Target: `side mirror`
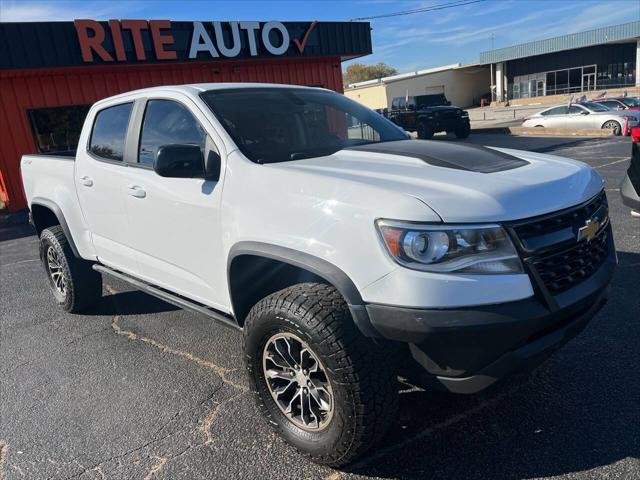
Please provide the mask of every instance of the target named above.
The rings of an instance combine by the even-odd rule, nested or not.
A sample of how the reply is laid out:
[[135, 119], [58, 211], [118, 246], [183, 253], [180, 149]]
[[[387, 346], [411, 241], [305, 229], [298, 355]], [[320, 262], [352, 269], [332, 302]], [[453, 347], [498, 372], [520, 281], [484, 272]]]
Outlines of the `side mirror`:
[[579, 113], [582, 115], [589, 115], [590, 112], [584, 110]]
[[182, 178], [203, 178], [205, 175], [205, 168], [203, 155], [199, 146], [195, 145], [190, 145], [172, 144], [159, 147], [154, 166], [154, 171], [159, 175], [163, 177]]

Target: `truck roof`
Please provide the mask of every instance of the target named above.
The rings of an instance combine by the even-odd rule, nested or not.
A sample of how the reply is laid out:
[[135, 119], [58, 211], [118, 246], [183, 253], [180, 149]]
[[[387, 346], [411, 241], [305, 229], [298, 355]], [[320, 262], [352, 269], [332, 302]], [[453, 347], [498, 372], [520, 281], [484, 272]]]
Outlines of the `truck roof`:
[[151, 95], [155, 93], [166, 92], [179, 92], [191, 96], [197, 96], [199, 93], [210, 90], [236, 89], [247, 88], [288, 88], [315, 89], [319, 87], [310, 87], [306, 86], [282, 84], [264, 83], [251, 83], [229, 82], [217, 82], [215, 83], [204, 83], [160, 86], [134, 90], [126, 92], [99, 100], [95, 104], [109, 103], [116, 100], [133, 96], [138, 96]]

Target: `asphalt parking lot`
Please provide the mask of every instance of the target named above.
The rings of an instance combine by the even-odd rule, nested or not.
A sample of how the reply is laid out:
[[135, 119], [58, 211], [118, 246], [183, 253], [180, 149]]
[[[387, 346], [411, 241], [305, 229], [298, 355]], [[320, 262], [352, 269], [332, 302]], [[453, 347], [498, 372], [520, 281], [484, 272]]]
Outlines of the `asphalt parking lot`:
[[363, 478], [494, 479], [552, 478], [591, 479], [640, 479], [640, 224], [621, 203], [617, 189], [627, 167], [630, 150], [629, 138], [572, 139], [515, 137], [479, 133], [468, 140], [484, 144], [543, 151], [588, 162], [605, 177], [620, 264], [613, 283], [611, 300], [583, 333], [535, 371], [476, 396], [453, 396], [401, 385], [401, 415], [387, 438], [364, 460], [344, 471], [320, 467], [303, 460], [272, 432], [257, 414], [244, 377], [240, 335], [193, 313], [184, 312], [106, 277], [104, 299], [98, 309], [83, 315], [68, 315], [55, 308], [37, 253], [37, 240], [26, 225], [0, 228], [0, 478], [111, 479], [288, 478], [358, 479]]

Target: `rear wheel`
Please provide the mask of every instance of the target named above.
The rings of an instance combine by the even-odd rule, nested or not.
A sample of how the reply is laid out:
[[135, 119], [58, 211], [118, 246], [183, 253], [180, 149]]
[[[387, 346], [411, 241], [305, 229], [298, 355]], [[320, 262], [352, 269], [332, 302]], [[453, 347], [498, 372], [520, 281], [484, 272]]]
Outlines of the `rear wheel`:
[[613, 135], [617, 136], [621, 135], [622, 129], [620, 123], [614, 120], [609, 120], [602, 125], [602, 129], [606, 129], [613, 130]]
[[51, 290], [58, 305], [68, 312], [79, 312], [97, 303], [102, 294], [102, 278], [100, 274], [92, 269], [90, 262], [80, 259], [75, 256], [61, 227], [57, 225], [43, 230], [40, 237], [40, 257], [46, 270]]
[[398, 400], [394, 361], [389, 361], [389, 352], [383, 345], [375, 343], [361, 334], [353, 322], [347, 305], [335, 288], [324, 284], [306, 283], [292, 286], [268, 296], [252, 308], [244, 327], [244, 345], [249, 376], [259, 408], [274, 429], [300, 452], [315, 462], [332, 466], [341, 466], [354, 461], [384, 435], [394, 418]]
[[426, 122], [422, 121], [418, 123], [417, 130], [417, 137], [420, 139], [429, 139], [433, 137], [434, 133], [434, 132], [431, 126], [429, 126]]

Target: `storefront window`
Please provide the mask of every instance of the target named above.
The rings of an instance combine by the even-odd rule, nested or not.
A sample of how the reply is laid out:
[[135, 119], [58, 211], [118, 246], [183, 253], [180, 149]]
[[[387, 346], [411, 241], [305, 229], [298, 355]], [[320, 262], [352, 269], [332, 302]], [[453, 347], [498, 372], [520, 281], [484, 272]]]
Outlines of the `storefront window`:
[[90, 105], [74, 105], [62, 107], [35, 109], [28, 110], [28, 114], [37, 152], [40, 153], [58, 153], [75, 151], [77, 147], [80, 134], [84, 121], [90, 107]]
[[513, 98], [526, 98], [545, 95], [576, 93], [609, 88], [621, 88], [629, 86], [634, 86], [637, 73], [634, 62], [626, 62], [598, 65], [589, 65], [568, 69], [519, 76], [515, 76], [513, 80]]
[[570, 70], [569, 71], [569, 90], [571, 93], [580, 92], [582, 88], [582, 68], [575, 68]]

